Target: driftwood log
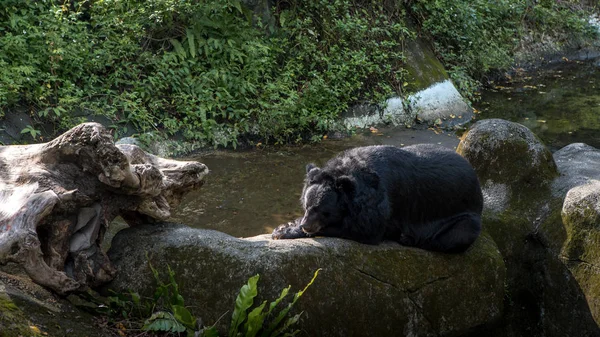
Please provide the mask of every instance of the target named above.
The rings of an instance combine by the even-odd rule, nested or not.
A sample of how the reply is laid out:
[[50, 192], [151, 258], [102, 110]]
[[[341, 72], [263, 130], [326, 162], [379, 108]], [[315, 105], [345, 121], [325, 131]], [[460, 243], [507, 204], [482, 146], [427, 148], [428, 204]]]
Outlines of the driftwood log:
[[0, 264], [17, 263], [33, 281], [62, 294], [73, 291], [78, 291], [110, 281], [114, 277], [116, 270], [100, 247], [105, 233], [111, 221], [119, 214], [131, 226], [141, 223], [168, 219], [172, 209], [178, 204], [185, 193], [201, 186], [208, 169], [204, 164], [165, 159], [146, 153], [135, 145], [115, 145], [109, 132], [102, 125], [95, 123], [86, 123], [77, 126], [48, 143], [29, 145], [0, 146]]

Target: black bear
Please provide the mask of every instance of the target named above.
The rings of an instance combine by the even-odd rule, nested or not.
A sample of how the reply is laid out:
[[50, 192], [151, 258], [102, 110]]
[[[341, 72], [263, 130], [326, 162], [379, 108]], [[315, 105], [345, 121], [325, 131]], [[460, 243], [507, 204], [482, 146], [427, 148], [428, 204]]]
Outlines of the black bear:
[[303, 217], [278, 227], [273, 232], [272, 239], [290, 239], [317, 236], [341, 237], [369, 244], [377, 244], [385, 240], [394, 240], [404, 245], [442, 252], [463, 252], [477, 239], [481, 229], [481, 214], [483, 206], [483, 196], [476, 173], [466, 159], [446, 148], [429, 144], [421, 144], [401, 148], [390, 146], [372, 146], [353, 148], [342, 153], [327, 162], [322, 169], [312, 164], [308, 165], [301, 201], [305, 213]]

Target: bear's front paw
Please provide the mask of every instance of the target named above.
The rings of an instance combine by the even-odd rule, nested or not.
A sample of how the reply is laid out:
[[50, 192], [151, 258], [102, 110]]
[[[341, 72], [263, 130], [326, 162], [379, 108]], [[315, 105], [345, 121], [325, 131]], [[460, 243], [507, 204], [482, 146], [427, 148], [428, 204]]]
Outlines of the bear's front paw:
[[296, 222], [289, 222], [279, 226], [275, 228], [272, 234], [272, 239], [276, 240], [279, 239], [289, 239], [302, 238], [307, 237], [307, 234], [303, 232]]

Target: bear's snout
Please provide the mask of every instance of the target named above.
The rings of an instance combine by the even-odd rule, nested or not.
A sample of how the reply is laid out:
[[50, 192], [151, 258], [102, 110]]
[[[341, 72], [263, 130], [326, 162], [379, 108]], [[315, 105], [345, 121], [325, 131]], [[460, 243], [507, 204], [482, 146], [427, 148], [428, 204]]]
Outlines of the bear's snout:
[[303, 217], [301, 222], [300, 227], [305, 234], [311, 235], [317, 233], [321, 228], [320, 224], [315, 214], [308, 214], [308, 211], [307, 214]]

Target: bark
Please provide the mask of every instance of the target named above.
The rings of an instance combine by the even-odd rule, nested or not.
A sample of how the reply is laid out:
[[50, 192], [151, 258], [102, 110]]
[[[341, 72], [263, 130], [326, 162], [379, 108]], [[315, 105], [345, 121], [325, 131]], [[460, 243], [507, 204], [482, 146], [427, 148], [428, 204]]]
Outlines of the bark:
[[165, 159], [146, 153], [135, 145], [115, 145], [110, 134], [102, 125], [95, 123], [86, 123], [75, 127], [52, 141], [43, 144], [8, 146], [0, 146], [0, 264], [15, 263], [21, 266], [32, 280], [61, 294], [78, 291], [110, 281], [117, 272], [100, 246], [110, 222], [120, 214], [130, 226], [169, 218], [172, 210], [178, 205], [184, 194], [193, 189], [201, 187], [208, 170], [205, 164]]

